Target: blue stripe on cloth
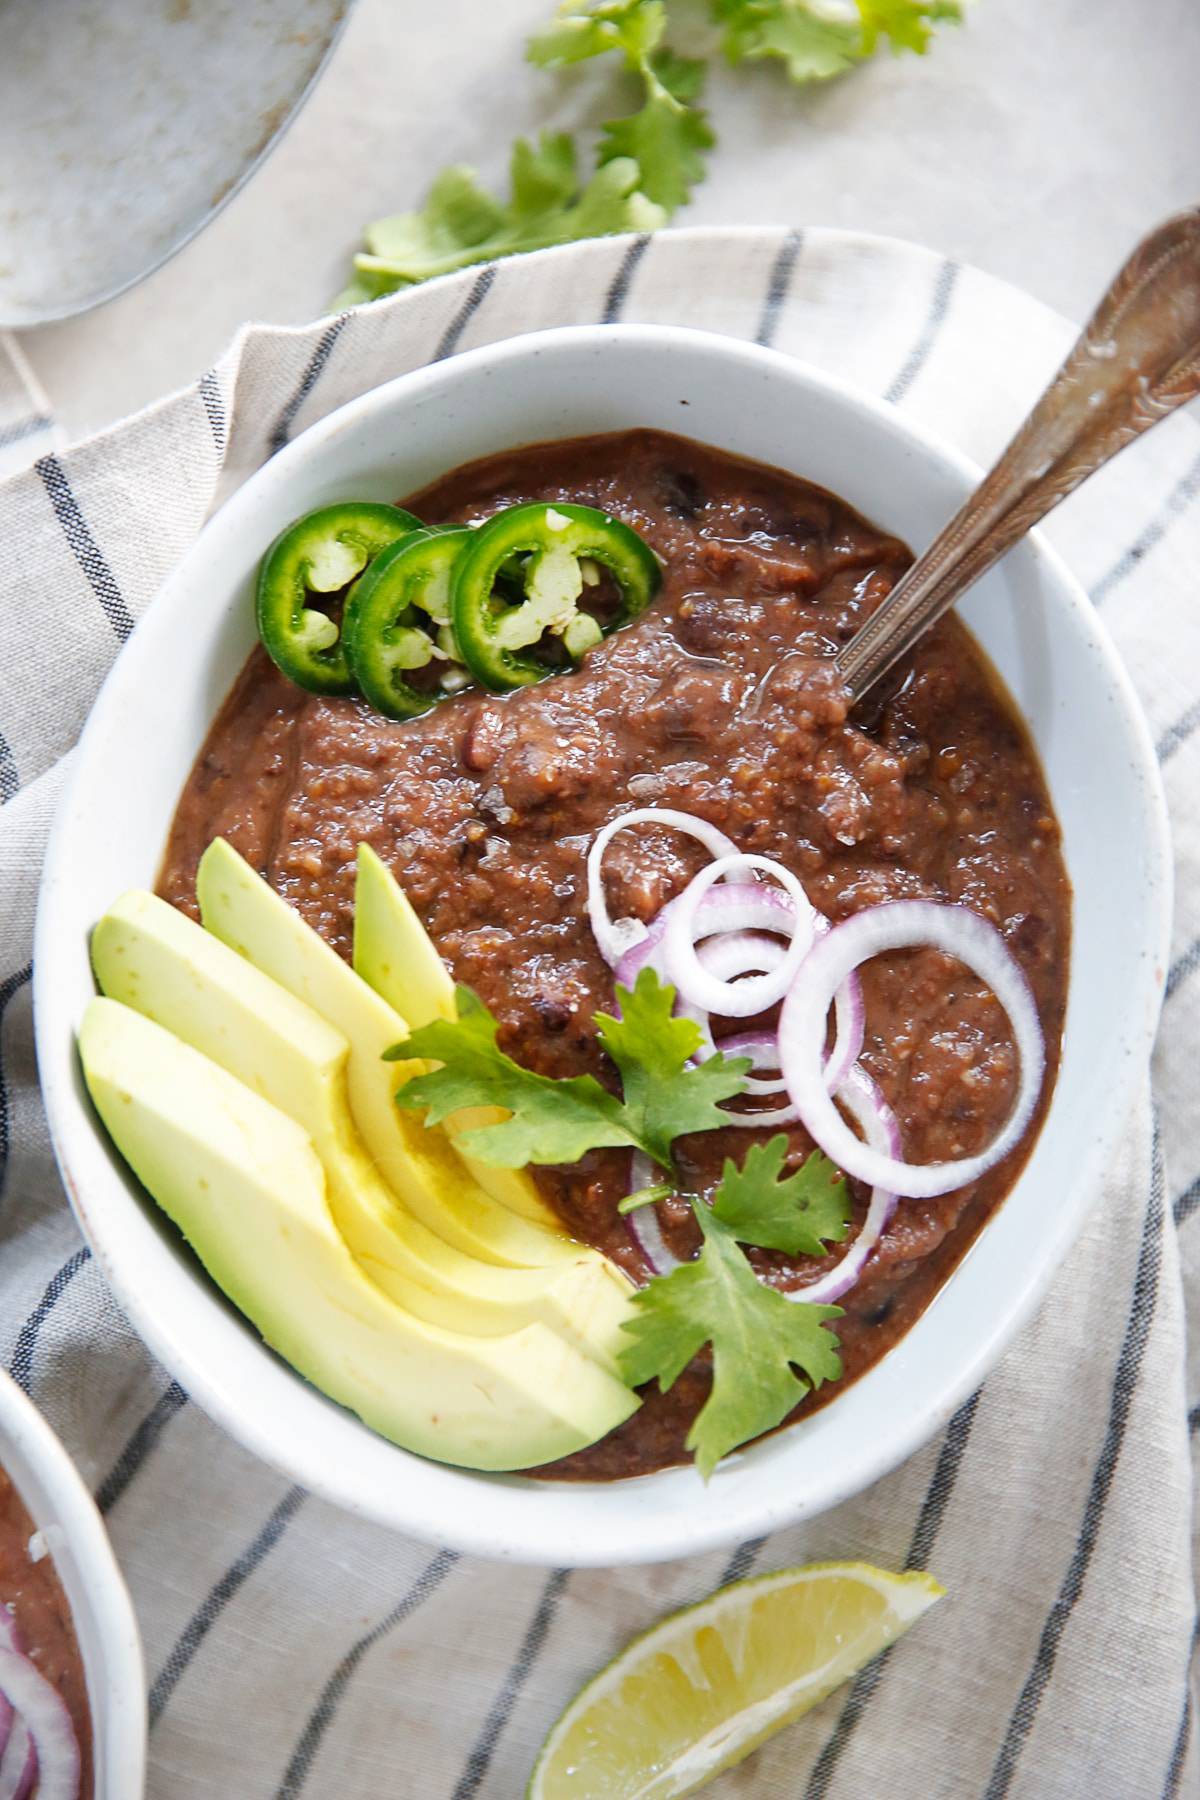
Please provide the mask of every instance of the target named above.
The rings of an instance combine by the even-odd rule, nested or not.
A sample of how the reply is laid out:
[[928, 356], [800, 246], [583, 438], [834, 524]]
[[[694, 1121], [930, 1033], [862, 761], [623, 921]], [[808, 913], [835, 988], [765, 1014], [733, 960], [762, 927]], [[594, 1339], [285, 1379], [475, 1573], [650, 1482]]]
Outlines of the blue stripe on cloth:
[[[920, 1509], [905, 1564], [906, 1572], [923, 1568], [931, 1554], [959, 1475], [982, 1392], [980, 1388], [961, 1406], [948, 1425], [935, 1469]], [[842, 1757], [880, 1683], [891, 1654], [890, 1648], [859, 1672], [852, 1685], [844, 1707], [810, 1774], [803, 1800], [823, 1800]]]
[[1185, 1223], [1200, 1206], [1200, 1175], [1179, 1196], [1174, 1204], [1173, 1219], [1177, 1228]]
[[1164, 1218], [1164, 1173], [1160, 1138], [1156, 1121], [1152, 1151], [1150, 1195], [1144, 1222], [1133, 1293], [1111, 1390], [1108, 1422], [1100, 1453], [1094, 1469], [1074, 1549], [1058, 1593], [1044, 1623], [1035, 1658], [1011, 1716], [985, 1792], [984, 1800], [1001, 1800], [1007, 1795], [1053, 1671], [1061, 1641], [1085, 1582], [1119, 1460], [1156, 1303], [1161, 1266]]
[[69, 546], [118, 639], [123, 642], [133, 630], [133, 619], [111, 569], [86, 523], [65, 471], [57, 456], [51, 453], [35, 461], [34, 469], [42, 481], [54, 512]]
[[1189, 946], [1169, 969], [1164, 996], [1164, 1000], [1170, 1000], [1181, 984], [1200, 967], [1200, 937]]
[[288, 1526], [307, 1498], [306, 1490], [295, 1485], [286, 1492], [254, 1539], [214, 1585], [191, 1618], [173, 1647], [149, 1691], [148, 1716], [151, 1729], [156, 1725], [177, 1685], [222, 1612], [283, 1536]]
[[316, 387], [350, 315], [344, 311], [328, 325], [318, 341], [294, 391], [280, 412], [268, 439], [268, 455], [274, 455], [285, 446], [289, 439], [291, 428], [302, 405]]
[[375, 1626], [359, 1638], [337, 1665], [324, 1687], [305, 1725], [276, 1794], [276, 1800], [297, 1800], [306, 1783], [322, 1741], [333, 1723], [347, 1688], [362, 1660], [375, 1645], [413, 1615], [435, 1591], [459, 1560], [457, 1552], [443, 1548], [432, 1558], [394, 1608]]
[[126, 1491], [157, 1446], [168, 1423], [187, 1402], [188, 1396], [178, 1381], [172, 1380], [131, 1435], [108, 1474], [100, 1484], [95, 1493], [96, 1505], [101, 1514], [109, 1513]]
[[1193, 1723], [1194, 1709], [1191, 1686], [1191, 1669], [1200, 1641], [1200, 1618], [1198, 1618], [1190, 1642], [1183, 1675], [1184, 1699], [1179, 1728], [1168, 1767], [1163, 1793], [1162, 1800], [1177, 1800], [1190, 1741]]
[[453, 1792], [452, 1800], [473, 1800], [485, 1778], [498, 1742], [528, 1677], [545, 1643], [570, 1575], [568, 1569], [559, 1569], [552, 1572], [545, 1584], [535, 1613], [471, 1751], [458, 1783]]
[[1188, 707], [1178, 720], [1166, 730], [1156, 745], [1156, 752], [1160, 763], [1167, 763], [1189, 739], [1200, 725], [1200, 700]]
[[884, 395], [886, 401], [895, 405], [904, 398], [927, 363], [941, 329], [948, 315], [961, 270], [957, 263], [945, 260], [935, 281], [929, 310], [917, 341]]
[[215, 370], [210, 369], [200, 377], [197, 387], [218, 455], [223, 457], [227, 446], [227, 422], [224, 402]]
[[16, 994], [32, 980], [32, 964], [28, 964], [0, 982], [0, 1199], [3, 1195], [11, 1144], [11, 1129], [10, 1100], [3, 1049], [2, 1033], [5, 1014], [10, 1003]]
[[1161, 510], [1135, 541], [1116, 561], [1090, 591], [1093, 602], [1099, 606], [1114, 589], [1130, 576], [1149, 552], [1166, 536], [1174, 520], [1185, 512], [1200, 490], [1200, 457], [1197, 457], [1169, 495]]
[[621, 318], [636, 271], [649, 246], [650, 234], [640, 234], [626, 249], [610, 284], [602, 310], [600, 322], [604, 324], [617, 323]]
[[0, 806], [14, 798], [19, 789], [20, 783], [19, 772], [10, 746], [4, 736], [0, 733]]
[[467, 326], [483, 304], [495, 281], [496, 269], [494, 264], [483, 267], [477, 276], [458, 313], [449, 322], [431, 360], [437, 362], [447, 359], [456, 352]]
[[27, 1394], [32, 1390], [33, 1359], [42, 1328], [76, 1274], [90, 1259], [90, 1249], [85, 1245], [74, 1251], [49, 1281], [40, 1300], [24, 1323], [18, 1336], [9, 1372]]
[[772, 264], [755, 339], [759, 345], [766, 347], [774, 342], [781, 313], [787, 298], [796, 265], [803, 247], [803, 233], [795, 228], [786, 235]]
[[718, 1583], [718, 1587], [722, 1588], [744, 1578], [750, 1571], [768, 1540], [765, 1535], [745, 1541], [734, 1550]]

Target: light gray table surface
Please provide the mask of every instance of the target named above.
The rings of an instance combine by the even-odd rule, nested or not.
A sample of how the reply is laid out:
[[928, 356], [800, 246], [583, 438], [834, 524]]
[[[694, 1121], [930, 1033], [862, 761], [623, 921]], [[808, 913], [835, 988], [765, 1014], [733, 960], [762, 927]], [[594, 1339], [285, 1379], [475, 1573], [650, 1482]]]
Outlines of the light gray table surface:
[[[715, 72], [708, 99], [720, 140], [706, 181], [676, 223], [799, 223], [850, 227], [912, 238], [1008, 278], [1071, 316], [1081, 316], [1134, 239], [1165, 213], [1200, 199], [1200, 0], [976, 0], [964, 29], [945, 29], [929, 58], [881, 56], [876, 63], [824, 88], [799, 92], [767, 65]], [[551, 10], [551, 0], [359, 0], [325, 77], [275, 151], [221, 215], [172, 261], [135, 289], [88, 316], [22, 334], [21, 343], [70, 438], [98, 428], [189, 380], [212, 362], [243, 321], [299, 322], [320, 314], [340, 286], [364, 221], [417, 203], [434, 173], [449, 161], [467, 161], [498, 181], [513, 134], [547, 125], [582, 129], [625, 107], [631, 91], [598, 66], [560, 75], [532, 70], [522, 61], [523, 36]], [[699, 0], [674, 0], [687, 38], [702, 18]]]

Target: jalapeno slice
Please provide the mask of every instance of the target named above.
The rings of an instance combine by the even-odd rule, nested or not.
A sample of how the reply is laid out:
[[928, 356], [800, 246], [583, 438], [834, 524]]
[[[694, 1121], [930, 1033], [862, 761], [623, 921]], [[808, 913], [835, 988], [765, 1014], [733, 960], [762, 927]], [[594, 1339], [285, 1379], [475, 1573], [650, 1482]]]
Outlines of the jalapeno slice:
[[[343, 621], [343, 637], [351, 670], [365, 698], [375, 709], [392, 719], [404, 719], [424, 712], [468, 681], [450, 618], [450, 588], [453, 569], [472, 532], [464, 527], [431, 527], [413, 532], [382, 551], [350, 593]], [[435, 688], [418, 688], [407, 679], [407, 673], [437, 662], [445, 672]]]
[[319, 508], [293, 523], [275, 540], [260, 568], [256, 597], [257, 627], [264, 648], [280, 670], [297, 685], [316, 694], [341, 695], [353, 691], [354, 682], [337, 620], [305, 603], [309, 594], [333, 594], [348, 586], [385, 548], [420, 527], [420, 521], [403, 509], [385, 504], [349, 502]]
[[[451, 611], [455, 634], [467, 667], [480, 683], [497, 692], [535, 683], [555, 671], [536, 655], [526, 654], [548, 632], [559, 639], [573, 663], [604, 635], [641, 613], [653, 598], [661, 582], [661, 567], [653, 551], [632, 529], [600, 510], [580, 505], [537, 502], [506, 509], [470, 533], [455, 569], [451, 589]], [[611, 573], [619, 591], [619, 604], [604, 625], [577, 605], [586, 583], [595, 573], [594, 564]], [[514, 575], [524, 595], [512, 602]]]

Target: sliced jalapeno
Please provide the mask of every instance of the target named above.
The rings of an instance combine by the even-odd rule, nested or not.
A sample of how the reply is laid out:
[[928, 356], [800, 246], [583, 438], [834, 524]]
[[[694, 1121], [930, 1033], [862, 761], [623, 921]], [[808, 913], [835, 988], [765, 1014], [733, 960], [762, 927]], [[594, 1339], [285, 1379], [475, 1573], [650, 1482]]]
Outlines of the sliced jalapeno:
[[297, 520], [276, 539], [260, 567], [256, 599], [257, 632], [268, 654], [287, 678], [308, 691], [331, 696], [352, 692], [353, 678], [337, 620], [305, 603], [310, 594], [333, 594], [348, 586], [388, 546], [420, 527], [420, 521], [403, 509], [385, 504], [349, 502], [322, 507]]
[[[495, 692], [538, 682], [553, 670], [535, 655], [526, 654], [547, 632], [559, 639], [573, 662], [609, 632], [641, 613], [657, 592], [662, 577], [659, 562], [651, 548], [629, 527], [601, 511], [584, 505], [536, 503], [506, 509], [470, 533], [454, 571], [451, 589], [451, 617], [463, 659], [476, 679]], [[620, 603], [604, 625], [577, 605], [586, 583], [597, 579], [594, 564], [609, 572], [617, 584]], [[514, 574], [525, 591], [514, 604], [511, 596]]]
[[[386, 716], [400, 720], [423, 712], [467, 682], [450, 616], [450, 587], [453, 568], [472, 531], [464, 527], [431, 527], [413, 532], [382, 551], [350, 593], [343, 621], [343, 637], [351, 669], [361, 691], [371, 705]], [[417, 688], [406, 675], [436, 661], [445, 672], [436, 688]]]

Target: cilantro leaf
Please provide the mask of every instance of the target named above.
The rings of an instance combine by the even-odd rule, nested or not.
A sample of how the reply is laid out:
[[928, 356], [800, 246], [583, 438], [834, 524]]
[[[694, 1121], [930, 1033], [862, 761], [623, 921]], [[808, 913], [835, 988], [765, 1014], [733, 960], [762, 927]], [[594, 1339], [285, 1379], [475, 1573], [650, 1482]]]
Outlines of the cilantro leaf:
[[750, 1059], [717, 1056], [693, 1069], [686, 1066], [701, 1039], [695, 1023], [671, 1018], [675, 989], [661, 986], [652, 969], [642, 970], [634, 991], [617, 988], [623, 1018], [596, 1015], [600, 1038], [622, 1075], [625, 1100], [616, 1099], [591, 1075], [554, 1079], [524, 1068], [499, 1048], [497, 1019], [467, 986], [456, 988], [457, 1018], [432, 1020], [386, 1053], [386, 1060], [429, 1061], [442, 1065], [413, 1078], [396, 1093], [397, 1104], [407, 1109], [424, 1109], [431, 1125], [464, 1108], [499, 1105], [511, 1115], [508, 1119], [462, 1133], [463, 1147], [485, 1162], [504, 1167], [576, 1162], [591, 1148], [626, 1146], [638, 1148], [665, 1167], [670, 1167], [671, 1140], [682, 1133], [712, 1129], [728, 1122], [717, 1103], [742, 1091]]
[[862, 20], [862, 53], [865, 58], [875, 53], [880, 37], [886, 37], [894, 53], [907, 51], [923, 56], [928, 51], [935, 24], [943, 22], [961, 23], [963, 16], [962, 0], [856, 0]]
[[555, 67], [573, 64], [612, 51], [620, 51], [631, 68], [639, 68], [661, 42], [666, 26], [665, 0], [566, 0], [552, 21], [532, 36], [527, 45], [527, 59], [538, 67]]
[[730, 64], [770, 57], [782, 59], [792, 80], [798, 83], [829, 80], [876, 53], [881, 39], [886, 39], [894, 52], [926, 53], [935, 23], [962, 20], [961, 0], [855, 0], [858, 17], [833, 14], [817, 0], [709, 0], [713, 16], [724, 28], [723, 47]]
[[413, 1078], [396, 1093], [397, 1104], [407, 1109], [427, 1109], [428, 1122], [435, 1125], [457, 1110], [483, 1104], [503, 1106], [512, 1114], [510, 1119], [463, 1133], [462, 1145], [481, 1160], [504, 1167], [577, 1161], [589, 1148], [629, 1144], [632, 1140], [621, 1118], [621, 1105], [590, 1074], [557, 1081], [525, 1069], [497, 1047], [498, 1021], [468, 987], [456, 987], [457, 1020], [437, 1019], [419, 1028], [386, 1053], [386, 1060], [432, 1060], [444, 1066]]
[[647, 97], [641, 109], [629, 116], [604, 123], [598, 155], [602, 164], [618, 157], [632, 157], [641, 171], [641, 188], [648, 198], [670, 212], [689, 201], [692, 187], [705, 177], [703, 154], [717, 141], [704, 112], [688, 102], [701, 91], [704, 65], [664, 53], [646, 66]]
[[837, 1339], [825, 1323], [840, 1316], [843, 1309], [793, 1301], [758, 1280], [730, 1230], [702, 1204], [693, 1207], [705, 1241], [698, 1258], [649, 1283], [633, 1297], [634, 1316], [622, 1326], [634, 1339], [618, 1353], [622, 1377], [634, 1387], [656, 1378], [666, 1392], [706, 1343], [712, 1345], [713, 1373], [711, 1393], [693, 1423], [686, 1441], [705, 1480], [723, 1455], [781, 1423], [810, 1389], [840, 1376], [842, 1368]]
[[782, 1173], [789, 1146], [786, 1133], [779, 1133], [763, 1144], [752, 1145], [740, 1169], [728, 1158], [713, 1201], [713, 1213], [743, 1243], [794, 1254], [822, 1256], [827, 1244], [845, 1239], [849, 1222], [850, 1198], [845, 1180], [825, 1155], [814, 1149], [801, 1168], [785, 1178]]
[[574, 146], [566, 134], [543, 133], [537, 145], [518, 139], [511, 157], [511, 197], [504, 203], [481, 186], [473, 170], [457, 164], [438, 175], [421, 210], [379, 220], [366, 229], [367, 250], [354, 257], [355, 281], [341, 300], [345, 305], [478, 263], [570, 241], [630, 231], [652, 231], [665, 221], [666, 213], [640, 190], [638, 164], [625, 157], [606, 162], [582, 187], [577, 178]]
[[715, 0], [714, 15], [725, 26], [722, 44], [727, 59], [733, 66], [745, 61], [773, 57], [784, 60], [790, 78], [798, 83], [831, 79], [851, 67], [861, 54], [861, 27], [852, 20], [829, 17], [815, 11], [803, 0]]
[[566, 0], [555, 19], [529, 41], [527, 56], [539, 66], [562, 66], [610, 52], [619, 52], [628, 68], [641, 75], [646, 93], [641, 107], [629, 116], [605, 122], [597, 155], [601, 166], [617, 158], [629, 158], [638, 164], [640, 191], [670, 213], [688, 200], [692, 188], [704, 175], [703, 153], [716, 142], [705, 115], [695, 104], [702, 89], [706, 69], [700, 60], [681, 58], [661, 45], [667, 22], [664, 0]]
[[750, 1058], [728, 1058], [719, 1053], [694, 1067], [686, 1066], [701, 1044], [701, 1028], [692, 1020], [674, 1017], [675, 989], [662, 985], [652, 967], [643, 967], [632, 990], [617, 987], [621, 1017], [600, 1013], [595, 1014], [601, 1044], [622, 1073], [624, 1112], [636, 1140], [659, 1165], [670, 1167], [671, 1140], [677, 1136], [714, 1129], [729, 1124], [718, 1103], [742, 1092]]

